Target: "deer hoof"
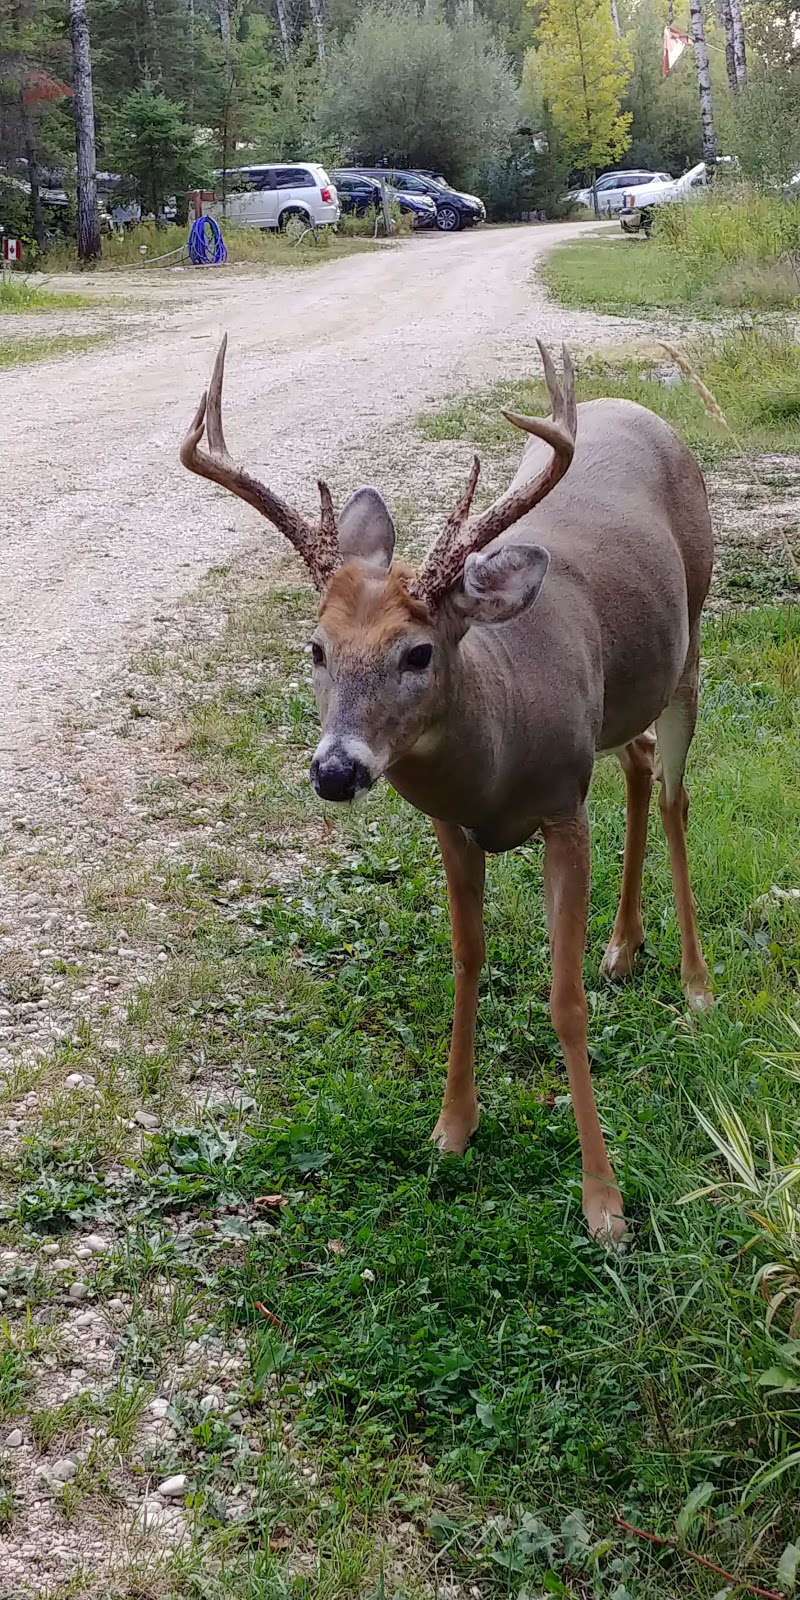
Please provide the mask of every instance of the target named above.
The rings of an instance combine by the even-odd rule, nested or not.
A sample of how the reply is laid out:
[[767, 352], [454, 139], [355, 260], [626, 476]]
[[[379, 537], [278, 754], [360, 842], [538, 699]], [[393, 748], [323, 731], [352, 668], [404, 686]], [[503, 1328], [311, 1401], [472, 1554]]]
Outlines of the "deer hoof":
[[597, 1179], [585, 1178], [583, 1184], [583, 1210], [591, 1236], [596, 1242], [623, 1254], [630, 1238], [630, 1230], [623, 1213], [623, 1201], [619, 1190], [614, 1183]]
[[476, 1103], [465, 1110], [460, 1109], [443, 1111], [430, 1137], [441, 1154], [454, 1154], [463, 1156], [470, 1138], [478, 1127], [478, 1110]]
[[644, 941], [644, 928], [640, 925], [629, 933], [613, 931], [605, 952], [600, 970], [601, 977], [611, 982], [623, 982], [632, 976], [637, 953]]
[[690, 1009], [695, 1012], [708, 1015], [713, 1008], [715, 1000], [708, 975], [704, 973], [694, 978], [684, 980], [683, 985], [684, 994]]

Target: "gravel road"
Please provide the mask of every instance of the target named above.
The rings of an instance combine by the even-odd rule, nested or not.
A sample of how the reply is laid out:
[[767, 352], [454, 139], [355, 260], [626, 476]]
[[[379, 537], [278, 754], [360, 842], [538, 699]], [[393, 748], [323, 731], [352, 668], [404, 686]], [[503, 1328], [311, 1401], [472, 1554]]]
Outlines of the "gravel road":
[[0, 739], [0, 797], [37, 758], [36, 749], [76, 694], [85, 696], [135, 643], [142, 644], [159, 609], [189, 588], [206, 569], [258, 539], [267, 557], [280, 543], [250, 509], [183, 472], [176, 448], [207, 378], [219, 338], [228, 330], [227, 427], [230, 447], [286, 495], [311, 506], [316, 473], [324, 471], [340, 496], [353, 487], [347, 461], [380, 435], [440, 396], [538, 365], [534, 336], [588, 343], [607, 337], [607, 319], [555, 309], [532, 281], [535, 261], [565, 230], [544, 226], [415, 239], [404, 246], [351, 257], [314, 270], [263, 276], [163, 279], [165, 294], [148, 328], [105, 348], [4, 373], [0, 440], [0, 675], [4, 722]]

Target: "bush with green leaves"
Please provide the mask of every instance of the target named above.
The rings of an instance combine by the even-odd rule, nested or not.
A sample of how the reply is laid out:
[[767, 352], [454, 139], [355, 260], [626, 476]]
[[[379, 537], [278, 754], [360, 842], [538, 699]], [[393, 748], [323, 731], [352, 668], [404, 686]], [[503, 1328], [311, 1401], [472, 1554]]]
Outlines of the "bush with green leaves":
[[343, 138], [355, 160], [441, 170], [451, 179], [463, 178], [469, 170], [508, 153], [511, 134], [519, 121], [516, 80], [486, 26], [457, 21], [451, 28], [439, 12], [421, 14], [411, 5], [368, 5], [349, 34], [331, 52], [317, 110], [318, 133]]

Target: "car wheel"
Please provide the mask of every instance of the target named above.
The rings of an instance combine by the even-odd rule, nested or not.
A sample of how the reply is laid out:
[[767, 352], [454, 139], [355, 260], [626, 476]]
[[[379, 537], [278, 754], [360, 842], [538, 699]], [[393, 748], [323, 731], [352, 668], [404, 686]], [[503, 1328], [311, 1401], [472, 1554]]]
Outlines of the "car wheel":
[[437, 209], [436, 226], [441, 231], [458, 231], [461, 226], [461, 215], [453, 206], [445, 205]]
[[280, 214], [279, 221], [279, 229], [284, 232], [291, 219], [297, 219], [306, 227], [312, 226], [312, 219], [307, 211], [299, 207], [288, 207]]

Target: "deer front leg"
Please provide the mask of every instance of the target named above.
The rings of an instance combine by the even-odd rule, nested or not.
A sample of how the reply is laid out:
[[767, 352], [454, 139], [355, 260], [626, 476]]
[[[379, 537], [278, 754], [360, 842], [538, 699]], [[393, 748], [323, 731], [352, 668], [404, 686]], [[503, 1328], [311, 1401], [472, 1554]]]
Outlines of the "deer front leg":
[[435, 827], [446, 873], [450, 911], [455, 979], [455, 1005], [448, 1070], [440, 1115], [431, 1137], [442, 1153], [463, 1154], [470, 1136], [478, 1126], [478, 1111], [474, 1067], [474, 1044], [480, 974], [485, 950], [483, 907], [485, 868], [485, 853], [467, 838], [460, 827], [437, 821]]
[[591, 1234], [599, 1240], [618, 1242], [625, 1232], [622, 1198], [606, 1151], [591, 1081], [587, 1044], [587, 1007], [582, 974], [589, 901], [590, 847], [588, 822], [585, 809], [571, 822], [544, 825], [544, 884], [552, 963], [551, 1018], [563, 1050], [581, 1149], [583, 1180], [583, 1209]]

